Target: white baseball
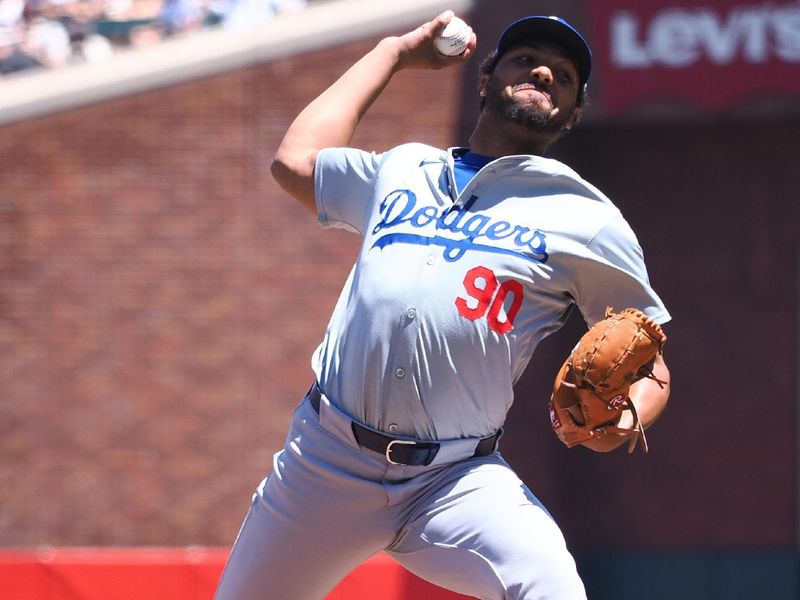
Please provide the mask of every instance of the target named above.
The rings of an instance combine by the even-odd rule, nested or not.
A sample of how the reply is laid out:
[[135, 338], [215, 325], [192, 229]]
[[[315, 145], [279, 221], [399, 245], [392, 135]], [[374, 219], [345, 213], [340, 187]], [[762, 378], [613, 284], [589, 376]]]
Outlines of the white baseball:
[[434, 42], [435, 47], [438, 52], [447, 56], [456, 56], [462, 53], [467, 47], [470, 41], [472, 33], [471, 27], [461, 19], [454, 16]]

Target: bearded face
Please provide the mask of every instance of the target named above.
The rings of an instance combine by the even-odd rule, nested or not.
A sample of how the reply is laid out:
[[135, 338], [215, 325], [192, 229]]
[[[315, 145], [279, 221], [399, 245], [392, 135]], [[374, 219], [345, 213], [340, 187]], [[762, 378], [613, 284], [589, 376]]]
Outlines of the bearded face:
[[499, 120], [516, 124], [533, 133], [559, 135], [577, 121], [580, 111], [577, 105], [580, 82], [576, 64], [560, 46], [547, 42], [536, 42], [510, 49], [499, 60], [490, 74], [486, 74], [483, 84], [484, 108]]
[[484, 109], [492, 112], [497, 116], [516, 124], [520, 125], [532, 132], [541, 133], [553, 133], [560, 132], [569, 121], [575, 111], [575, 106], [568, 111], [562, 110], [555, 111], [545, 91], [535, 91], [530, 84], [523, 84], [504, 89], [493, 77], [486, 86], [486, 103]]

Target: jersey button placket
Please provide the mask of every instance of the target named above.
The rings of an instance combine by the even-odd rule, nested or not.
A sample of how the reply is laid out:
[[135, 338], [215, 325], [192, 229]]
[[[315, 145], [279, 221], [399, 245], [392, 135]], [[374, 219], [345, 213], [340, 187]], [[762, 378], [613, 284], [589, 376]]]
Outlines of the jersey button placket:
[[[417, 313], [416, 309], [412, 307], [408, 307], [405, 312], [405, 316], [408, 321], [413, 321], [416, 319]], [[402, 367], [397, 367], [394, 372], [396, 378], [401, 379], [405, 377], [406, 373], [405, 369]]]

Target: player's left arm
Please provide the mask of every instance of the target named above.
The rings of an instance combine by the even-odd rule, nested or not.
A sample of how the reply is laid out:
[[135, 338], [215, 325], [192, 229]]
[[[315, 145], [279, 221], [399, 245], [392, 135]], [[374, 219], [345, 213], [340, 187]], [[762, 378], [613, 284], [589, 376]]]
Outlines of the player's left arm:
[[[608, 306], [614, 306], [619, 310], [628, 306], [661, 305], [660, 300], [654, 302], [653, 293], [650, 289], [642, 250], [633, 231], [624, 219], [616, 219], [608, 222], [594, 237], [589, 247], [616, 266], [612, 269], [601, 268], [591, 275], [591, 284], [584, 286], [585, 298], [589, 305], [601, 310]], [[647, 429], [659, 418], [666, 408], [670, 393], [670, 373], [662, 353], [658, 353], [653, 364], [653, 374], [662, 384], [650, 378], [643, 378], [632, 384], [628, 394], [635, 407], [642, 426]], [[608, 452], [629, 441], [630, 436], [610, 435], [589, 440], [582, 445], [599, 452]], [[625, 410], [616, 426], [626, 429], [633, 428], [635, 415], [629, 410]], [[657, 318], [661, 320], [669, 317], [662, 305]], [[601, 317], [599, 313], [589, 316], [592, 322], [600, 321]], [[620, 296], [610, 297], [609, 290], [620, 291]]]
[[[650, 378], [643, 378], [631, 385], [629, 395], [636, 408], [637, 413], [642, 425], [646, 429], [654, 423], [664, 411], [667, 405], [670, 393], [670, 373], [662, 354], [658, 354], [655, 359], [653, 366], [653, 373], [660, 383]], [[598, 452], [610, 452], [629, 440], [629, 436], [605, 436], [582, 443], [586, 447]], [[624, 411], [618, 424], [620, 428], [631, 429], [634, 424], [632, 411]]]

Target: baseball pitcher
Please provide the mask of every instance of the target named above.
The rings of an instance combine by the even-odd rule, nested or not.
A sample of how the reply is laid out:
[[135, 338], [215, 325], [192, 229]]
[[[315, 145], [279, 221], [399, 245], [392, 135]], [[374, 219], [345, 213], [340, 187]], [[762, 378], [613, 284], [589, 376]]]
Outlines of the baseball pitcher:
[[590, 327], [556, 375], [549, 410], [554, 431], [567, 446], [582, 445], [602, 453], [622, 445], [647, 450], [644, 433], [666, 407], [670, 378], [662, 353], [666, 338], [660, 326], [671, 317], [650, 284], [637, 237], [609, 198], [566, 165], [545, 157], [547, 149], [579, 121], [592, 68], [592, 51], [582, 35], [562, 18], [534, 16], [510, 24], [479, 69], [481, 110], [467, 146], [442, 149], [412, 142], [378, 153], [348, 147], [359, 122], [396, 72], [412, 68], [435, 69], [463, 65], [476, 50], [476, 37], [470, 30], [466, 49], [454, 57], [436, 51], [436, 39], [455, 15], [448, 11], [404, 35], [383, 39], [299, 114], [286, 133], [272, 166], [273, 176], [288, 194], [315, 213], [323, 227], [342, 227], [359, 235], [363, 243], [312, 362], [315, 380], [293, 414], [284, 449], [275, 455], [272, 471], [258, 487], [218, 587], [217, 600], [310, 600], [323, 598], [349, 571], [382, 550], [420, 577], [463, 594], [490, 600], [577, 600], [587, 597], [562, 533], [549, 512], [502, 458], [498, 445], [515, 386], [540, 341], [561, 326], [574, 306]]

